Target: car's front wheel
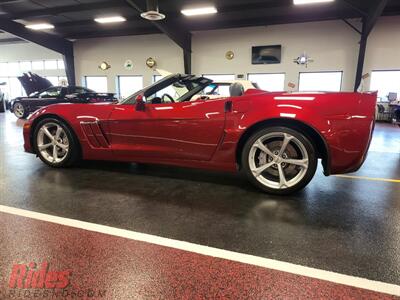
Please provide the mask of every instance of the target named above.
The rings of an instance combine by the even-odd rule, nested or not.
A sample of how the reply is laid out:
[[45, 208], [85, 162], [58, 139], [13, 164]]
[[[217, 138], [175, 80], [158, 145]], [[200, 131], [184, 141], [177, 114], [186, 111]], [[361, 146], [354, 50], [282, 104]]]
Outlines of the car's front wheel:
[[20, 118], [24, 118], [28, 117], [29, 113], [27, 109], [26, 109], [22, 103], [17, 102], [17, 103], [14, 104], [13, 111], [16, 117], [22, 119]]
[[48, 165], [54, 167], [65, 167], [72, 164], [78, 160], [79, 152], [78, 143], [71, 129], [63, 122], [57, 119], [49, 118], [39, 122], [35, 128], [34, 133], [34, 146], [37, 154], [42, 161]]
[[271, 127], [260, 130], [255, 133], [247, 140], [242, 153], [242, 167], [248, 178], [254, 185], [265, 191], [270, 193], [283, 195], [292, 193], [303, 188], [310, 182], [314, 175], [317, 167], [317, 155], [313, 143], [303, 134], [290, 128], [284, 127]]

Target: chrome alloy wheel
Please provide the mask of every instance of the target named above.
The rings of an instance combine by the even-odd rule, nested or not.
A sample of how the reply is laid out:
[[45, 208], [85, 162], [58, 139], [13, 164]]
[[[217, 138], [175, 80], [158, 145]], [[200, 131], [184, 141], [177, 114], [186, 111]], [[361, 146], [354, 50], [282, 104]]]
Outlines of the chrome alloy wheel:
[[299, 183], [305, 176], [309, 167], [309, 157], [305, 145], [297, 138], [287, 133], [279, 132], [271, 132], [257, 139], [251, 147], [248, 159], [249, 166], [254, 178], [262, 184], [267, 187], [280, 190], [292, 187]]
[[25, 114], [25, 110], [22, 104], [18, 103], [17, 102], [14, 106], [14, 112], [15, 116], [17, 116], [19, 118], [23, 118], [24, 114]]
[[59, 124], [50, 122], [42, 125], [38, 132], [37, 137], [37, 148], [43, 158], [47, 161], [51, 163], [59, 163], [63, 161], [67, 156], [69, 149], [69, 142], [67, 134], [64, 130]]

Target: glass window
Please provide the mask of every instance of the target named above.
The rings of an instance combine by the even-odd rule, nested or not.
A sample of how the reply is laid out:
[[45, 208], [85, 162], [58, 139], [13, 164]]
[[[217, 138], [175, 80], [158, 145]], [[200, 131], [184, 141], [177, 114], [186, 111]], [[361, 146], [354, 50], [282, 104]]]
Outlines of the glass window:
[[118, 76], [118, 87], [119, 95], [121, 98], [125, 98], [142, 89], [143, 89], [143, 77], [141, 76]]
[[232, 85], [228, 83], [226, 84], [217, 84], [213, 83], [209, 85], [203, 90], [203, 94], [207, 95], [211, 95], [225, 97], [230, 97], [230, 85]]
[[[234, 81], [235, 79], [235, 75], [233, 74], [219, 74], [215, 75], [211, 74], [204, 74], [203, 77], [205, 77], [214, 81], [215, 82]], [[218, 94], [221, 95], [225, 95], [229, 96], [230, 94], [230, 85], [220, 85], [218, 89]]]
[[44, 68], [44, 61], [40, 60], [41, 61], [32, 61], [32, 70], [43, 70]]
[[86, 76], [85, 79], [85, 86], [90, 89], [96, 91], [94, 92], [103, 93], [107, 93], [108, 90], [107, 85], [107, 77], [105, 76]]
[[61, 92], [61, 87], [52, 87], [48, 89], [39, 94], [39, 97], [42, 98], [52, 98], [60, 96]]
[[24, 72], [29, 71], [32, 69], [32, 63], [29, 61], [23, 61], [19, 63], [20, 65], [20, 70]]
[[68, 86], [68, 80], [66, 76], [59, 76], [58, 79], [58, 85], [64, 86]]
[[44, 66], [46, 70], [53, 70], [57, 69], [57, 60], [45, 60], [44, 62]]
[[267, 91], [273, 92], [284, 91], [285, 89], [285, 75], [284, 73], [280, 73], [278, 74], [248, 74], [248, 80], [252, 82], [257, 83], [260, 88], [261, 89]]
[[[144, 92], [146, 102], [153, 104], [172, 103], [183, 101], [189, 101], [192, 96], [200, 92], [206, 86], [207, 82], [206, 80], [202, 80], [199, 78], [194, 78], [187, 77], [183, 78], [173, 78], [165, 79], [159, 83], [154, 84], [152, 87]], [[135, 97], [136, 93], [127, 98], [122, 102], [126, 103], [132, 101]]]
[[5, 85], [0, 85], [0, 91], [3, 92], [7, 100], [9, 97], [10, 99], [9, 94], [9, 79], [6, 77], [0, 77], [0, 83], [5, 83]]
[[0, 63], [0, 75], [3, 76], [7, 76], [8, 74], [8, 63]]
[[235, 79], [235, 75], [233, 74], [205, 74], [202, 76], [217, 82], [220, 81], [234, 81]]
[[371, 75], [371, 80], [370, 91], [378, 91], [378, 96], [384, 101], [388, 101], [388, 97], [389, 93], [397, 93], [398, 97], [400, 96], [400, 71], [373, 71]]
[[19, 63], [17, 62], [10, 62], [12, 63], [8, 63], [8, 75], [11, 76], [17, 76], [21, 75], [20, 69], [19, 67]]
[[24, 96], [25, 94], [24, 90], [20, 82], [17, 77], [10, 77], [9, 80], [9, 95], [10, 99], [15, 99], [13, 98]]
[[164, 77], [161, 75], [153, 75], [153, 83], [154, 83], [162, 79]]
[[80, 87], [69, 87], [68, 89], [68, 93], [72, 94], [75, 93], [80, 93], [78, 94], [85, 93], [91, 93], [95, 92], [86, 88]]
[[66, 86], [68, 85], [67, 78], [64, 76], [45, 76], [46, 79], [50, 81], [53, 86]]
[[299, 91], [320, 91], [335, 92], [339, 92], [341, 89], [342, 76], [343, 72], [317, 72], [313, 73], [300, 73], [299, 78]]
[[0, 78], [0, 83], [4, 82], [7, 84], [5, 85], [0, 86], [0, 90], [4, 93], [7, 99], [13, 99], [17, 97], [26, 96], [26, 94], [20, 82], [17, 77], [4, 77]]
[[59, 84], [59, 77], [57, 76], [46, 76], [45, 78], [51, 82], [53, 86], [58, 86]]
[[57, 65], [58, 69], [65, 69], [64, 61], [62, 60], [57, 60]]

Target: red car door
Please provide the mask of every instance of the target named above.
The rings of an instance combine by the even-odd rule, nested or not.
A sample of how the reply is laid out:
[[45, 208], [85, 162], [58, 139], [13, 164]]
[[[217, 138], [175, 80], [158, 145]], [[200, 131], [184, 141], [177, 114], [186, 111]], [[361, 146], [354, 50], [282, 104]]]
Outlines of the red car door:
[[155, 104], [145, 104], [145, 111], [137, 111], [134, 104], [118, 105], [112, 113], [109, 125], [113, 152], [118, 157], [123, 157], [134, 161], [137, 158], [179, 159], [192, 160], [210, 160], [218, 145], [223, 135], [225, 120], [225, 100], [199, 100], [190, 102]]

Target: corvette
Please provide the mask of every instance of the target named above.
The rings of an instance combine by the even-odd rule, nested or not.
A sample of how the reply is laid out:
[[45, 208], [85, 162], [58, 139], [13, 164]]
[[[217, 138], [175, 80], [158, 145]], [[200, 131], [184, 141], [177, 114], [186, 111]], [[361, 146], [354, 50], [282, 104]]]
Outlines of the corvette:
[[24, 119], [39, 108], [58, 103], [85, 103], [108, 102], [112, 102], [116, 99], [112, 93], [97, 93], [91, 90], [77, 86], [69, 86], [65, 87], [61, 86], [53, 86], [43, 90], [39, 91], [29, 95], [28, 97], [19, 97], [11, 101], [10, 106], [10, 111], [14, 113], [15, 116], [20, 119]]
[[36, 154], [43, 162], [52, 167], [64, 167], [72, 165], [81, 159], [90, 160], [107, 160], [172, 165], [235, 172], [242, 171], [254, 185], [267, 192], [277, 194], [289, 194], [304, 188], [312, 179], [316, 171], [318, 159], [321, 159], [325, 175], [353, 172], [360, 168], [366, 157], [375, 122], [376, 93], [306, 93], [268, 92], [256, 89], [246, 89], [238, 82], [231, 83], [229, 97], [208, 97], [204, 91], [212, 84], [212, 80], [191, 75], [173, 74], [117, 103], [76, 104], [70, 103], [47, 106], [35, 112], [24, 126], [25, 151]]

